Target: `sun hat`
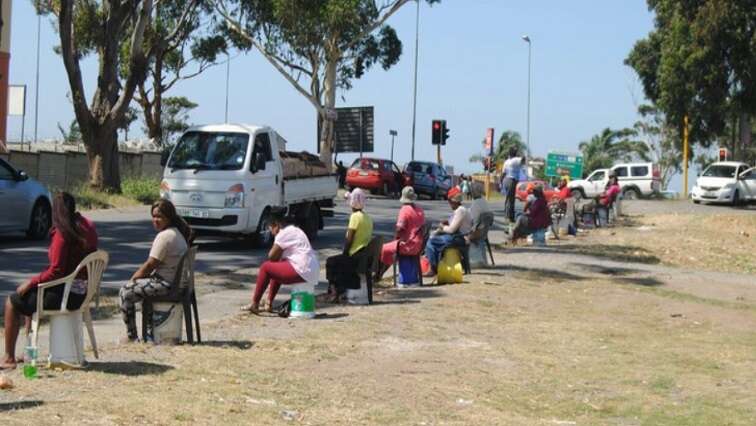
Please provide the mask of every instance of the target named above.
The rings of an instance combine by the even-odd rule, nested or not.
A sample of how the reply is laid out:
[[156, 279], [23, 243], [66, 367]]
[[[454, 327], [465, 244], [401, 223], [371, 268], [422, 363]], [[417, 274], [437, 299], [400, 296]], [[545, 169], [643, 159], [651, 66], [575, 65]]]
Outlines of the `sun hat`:
[[417, 200], [417, 196], [412, 186], [405, 186], [402, 190], [400, 199], [398, 200], [403, 204], [412, 204]]

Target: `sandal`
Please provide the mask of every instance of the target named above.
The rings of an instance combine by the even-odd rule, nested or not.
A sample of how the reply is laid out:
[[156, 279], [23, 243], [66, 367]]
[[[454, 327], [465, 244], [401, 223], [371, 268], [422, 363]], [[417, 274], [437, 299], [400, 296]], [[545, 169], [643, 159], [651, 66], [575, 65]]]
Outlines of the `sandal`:
[[242, 312], [247, 313], [258, 315], [260, 311], [258, 307], [252, 304], [246, 304], [248, 305], [241, 306], [240, 309]]

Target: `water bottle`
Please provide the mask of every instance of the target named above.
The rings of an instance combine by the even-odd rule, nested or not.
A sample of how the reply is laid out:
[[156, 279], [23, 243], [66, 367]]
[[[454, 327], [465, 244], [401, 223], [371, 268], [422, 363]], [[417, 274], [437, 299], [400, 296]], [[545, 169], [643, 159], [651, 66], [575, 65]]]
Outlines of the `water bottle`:
[[24, 352], [24, 363], [23, 372], [24, 376], [28, 379], [32, 379], [37, 377], [37, 364], [36, 366], [38, 352], [36, 346], [32, 346], [31, 340], [29, 337], [27, 340], [27, 345]]

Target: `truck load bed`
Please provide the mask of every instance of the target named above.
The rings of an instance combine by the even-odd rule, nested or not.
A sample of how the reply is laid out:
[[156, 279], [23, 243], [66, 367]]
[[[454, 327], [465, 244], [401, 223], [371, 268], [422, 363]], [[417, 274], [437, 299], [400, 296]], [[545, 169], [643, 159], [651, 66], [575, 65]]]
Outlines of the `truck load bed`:
[[331, 175], [307, 177], [298, 177], [284, 178], [283, 185], [283, 194], [284, 204], [289, 205], [313, 201], [320, 202], [333, 199], [338, 189], [338, 177], [332, 174]]
[[318, 176], [327, 176], [332, 174], [323, 162], [316, 156], [307, 152], [280, 151], [280, 155], [282, 163], [284, 179], [309, 177]]

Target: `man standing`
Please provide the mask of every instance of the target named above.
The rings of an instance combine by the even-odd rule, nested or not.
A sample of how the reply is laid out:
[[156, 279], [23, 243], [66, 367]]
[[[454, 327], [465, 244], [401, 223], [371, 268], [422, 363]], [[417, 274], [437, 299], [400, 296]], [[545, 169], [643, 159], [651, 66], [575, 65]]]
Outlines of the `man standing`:
[[505, 177], [503, 180], [503, 187], [506, 188], [506, 196], [505, 209], [508, 220], [512, 223], [514, 222], [514, 210], [516, 197], [516, 187], [526, 160], [524, 156], [518, 158], [518, 149], [515, 147], [511, 147], [509, 151], [509, 157], [505, 162], [503, 167]]

